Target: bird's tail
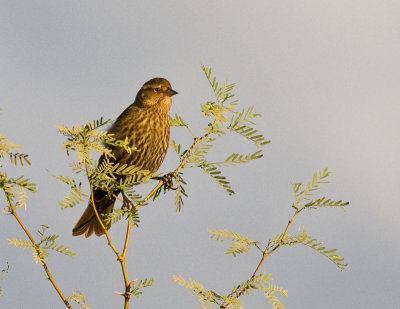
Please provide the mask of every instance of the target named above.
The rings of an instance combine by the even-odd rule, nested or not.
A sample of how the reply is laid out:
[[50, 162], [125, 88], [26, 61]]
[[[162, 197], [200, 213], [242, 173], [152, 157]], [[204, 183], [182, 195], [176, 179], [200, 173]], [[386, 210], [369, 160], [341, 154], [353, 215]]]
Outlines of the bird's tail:
[[[93, 207], [89, 201], [88, 206], [78, 221], [75, 225], [72, 231], [72, 236], [77, 236], [85, 234], [86, 239], [94, 233], [98, 236], [105, 234], [94, 212]], [[111, 221], [106, 219], [101, 215], [106, 215], [112, 212], [115, 202], [116, 198], [113, 196], [109, 196], [106, 191], [98, 190], [94, 190], [94, 199], [96, 208], [104, 225], [107, 230], [111, 227]], [[118, 195], [117, 191], [115, 195]]]

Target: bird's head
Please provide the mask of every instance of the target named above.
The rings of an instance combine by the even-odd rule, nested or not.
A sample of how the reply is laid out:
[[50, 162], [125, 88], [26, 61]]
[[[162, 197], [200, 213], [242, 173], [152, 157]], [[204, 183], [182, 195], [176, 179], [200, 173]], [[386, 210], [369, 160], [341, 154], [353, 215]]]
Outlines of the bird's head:
[[153, 78], [144, 84], [139, 91], [136, 97], [135, 104], [140, 107], [147, 108], [155, 107], [164, 110], [168, 112], [170, 108], [172, 102], [171, 97], [178, 93], [174, 90], [173, 90], [169, 81], [163, 78]]

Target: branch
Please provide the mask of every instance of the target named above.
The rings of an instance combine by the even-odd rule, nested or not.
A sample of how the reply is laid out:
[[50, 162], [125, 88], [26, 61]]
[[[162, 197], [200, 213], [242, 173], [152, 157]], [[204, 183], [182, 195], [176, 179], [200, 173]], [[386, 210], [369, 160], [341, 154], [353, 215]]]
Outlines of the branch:
[[[15, 218], [30, 240], [34, 248], [38, 248], [39, 245], [37, 244], [28, 230], [16, 212], [15, 207], [13, 204], [11, 199], [8, 193], [5, 193], [7, 198], [11, 213]], [[48, 278], [59, 295], [67, 308], [72, 309], [72, 307], [69, 303], [66, 297], [65, 297], [56, 283], [47, 265], [44, 260], [43, 262], [42, 260], [42, 265], [48, 277]]]
[[[99, 216], [95, 207], [94, 207], [97, 218], [101, 224], [101, 225], [104, 230], [109, 241], [109, 245], [113, 248], [113, 250], [117, 255], [118, 259], [121, 264], [124, 277], [125, 285], [125, 292], [123, 295], [125, 298], [125, 305], [124, 309], [127, 309], [129, 306], [130, 292], [131, 286], [131, 282], [129, 282], [126, 272], [125, 261], [126, 254], [129, 242], [132, 225], [129, 219], [128, 221], [124, 245], [123, 250], [121, 256], [119, 253], [112, 245], [111, 241], [105, 228]], [[191, 146], [176, 169], [171, 173], [173, 174], [177, 173], [180, 169], [184, 168], [186, 162], [191, 153], [198, 142], [203, 139], [209, 135], [208, 132], [199, 138], [195, 137]], [[148, 194], [141, 202], [134, 206], [137, 209], [150, 199], [165, 182], [161, 179], [157, 184]], [[94, 205], [94, 201], [92, 201], [92, 205]]]
[[[282, 245], [281, 241], [280, 243], [276, 244], [274, 247], [269, 250], [267, 249], [269, 248], [267, 245], [266, 249], [262, 252], [262, 256], [259, 262], [250, 279], [250, 280], [254, 278], [257, 274], [259, 270], [265, 259]], [[292, 217], [290, 218], [284, 231], [282, 235], [282, 240], [285, 236], [290, 226], [294, 220], [295, 218], [301, 210], [296, 210]], [[228, 304], [223, 303], [225, 304], [220, 305], [220, 309], [224, 309], [228, 308]], [[242, 291], [233, 299], [236, 299], [240, 297], [240, 296], [244, 294], [244, 291]]]
[[117, 259], [120, 263], [124, 279], [125, 289], [125, 293], [121, 294], [125, 297], [124, 309], [129, 309], [130, 291], [131, 284], [129, 280], [126, 269], [125, 258], [127, 242], [129, 239], [130, 227], [128, 222], [127, 234], [123, 254], [121, 255], [113, 243], [109, 235], [107, 230], [104, 225], [97, 210], [95, 205], [93, 191], [93, 187], [90, 182], [90, 178], [88, 166], [87, 162], [85, 162], [85, 168], [87, 177], [90, 185], [91, 195], [90, 203], [92, 207], [97, 219], [101, 226], [108, 241], [108, 244], [116, 255]]
[[[262, 257], [251, 278], [253, 278], [257, 273], [262, 264], [267, 256], [268, 256], [272, 253], [282, 245], [282, 243], [278, 243], [278, 244], [268, 251], [268, 245], [267, 247], [263, 252], [263, 253]], [[282, 235], [282, 239], [284, 238], [288, 230], [294, 219], [300, 211], [301, 210], [296, 210], [296, 211], [293, 215], [289, 220], [285, 229]]]

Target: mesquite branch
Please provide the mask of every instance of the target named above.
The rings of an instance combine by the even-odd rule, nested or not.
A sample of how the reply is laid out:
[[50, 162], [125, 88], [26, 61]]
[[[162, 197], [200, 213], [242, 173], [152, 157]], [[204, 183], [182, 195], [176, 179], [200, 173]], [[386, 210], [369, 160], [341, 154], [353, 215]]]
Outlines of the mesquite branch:
[[[5, 192], [7, 199], [10, 213], [12, 214], [17, 221], [26, 234], [36, 251], [39, 246], [35, 241], [31, 234], [26, 227], [17, 213], [15, 207], [9, 194]], [[63, 302], [67, 308], [72, 309], [72, 307], [69, 303], [68, 300], [63, 294], [54, 279], [45, 261], [41, 261], [41, 263], [48, 277], [48, 278], [59, 295]]]

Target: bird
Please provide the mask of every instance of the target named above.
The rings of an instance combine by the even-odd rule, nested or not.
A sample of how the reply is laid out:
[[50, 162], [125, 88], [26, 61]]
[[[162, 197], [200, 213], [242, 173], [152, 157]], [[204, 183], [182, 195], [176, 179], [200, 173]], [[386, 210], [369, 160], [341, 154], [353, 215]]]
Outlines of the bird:
[[[153, 173], [158, 170], [164, 159], [169, 145], [170, 131], [169, 112], [172, 102], [171, 97], [179, 93], [172, 89], [170, 82], [164, 78], [157, 77], [149, 80], [139, 90], [133, 103], [125, 109], [112, 125], [108, 131], [117, 140], [123, 140], [128, 139], [129, 145], [137, 148], [137, 151], [127, 152], [123, 147], [109, 146], [113, 155], [110, 160], [111, 162], [136, 166]], [[94, 233], [99, 237], [105, 233], [94, 212], [90, 200], [88, 206], [73, 228], [72, 235], [77, 236], [84, 234], [86, 239]], [[112, 196], [108, 192], [94, 187], [93, 194], [93, 199], [97, 210], [100, 216], [110, 214], [113, 210], [116, 198], [120, 191], [114, 192]], [[111, 227], [111, 221], [103, 218], [103, 224], [107, 230]], [[103, 154], [99, 160], [99, 166], [105, 158]]]

